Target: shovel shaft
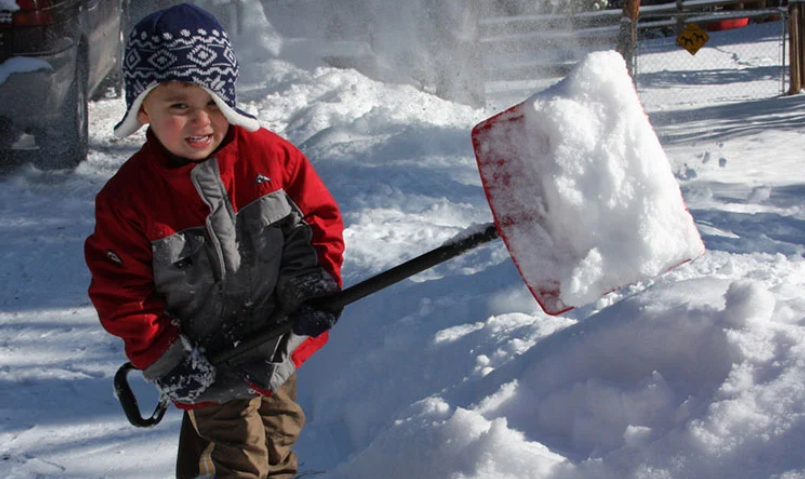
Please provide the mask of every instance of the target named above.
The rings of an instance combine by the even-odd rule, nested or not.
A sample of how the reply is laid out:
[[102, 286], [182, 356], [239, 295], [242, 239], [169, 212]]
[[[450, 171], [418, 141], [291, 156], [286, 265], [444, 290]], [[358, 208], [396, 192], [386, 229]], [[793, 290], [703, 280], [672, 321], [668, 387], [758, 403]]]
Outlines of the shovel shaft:
[[[469, 250], [498, 238], [498, 232], [494, 224], [490, 223], [478, 231], [451, 241], [437, 248], [325, 298], [314, 300], [311, 304], [319, 309], [340, 310], [346, 306], [374, 293], [462, 254]], [[136, 367], [127, 362], [118, 371], [114, 379], [116, 395], [121, 404], [130, 423], [137, 427], [152, 427], [160, 422], [168, 405], [167, 400], [161, 400], [150, 418], [143, 418], [136, 399], [127, 381], [127, 374]], [[292, 323], [287, 320], [287, 313], [278, 310], [266, 321], [273, 326], [257, 332], [252, 338], [240, 342], [237, 346], [212, 355], [209, 360], [214, 364], [220, 364], [291, 331]]]
[[[312, 305], [319, 309], [332, 310], [337, 311], [352, 303], [410, 277], [433, 267], [480, 245], [498, 238], [498, 233], [494, 224], [488, 224], [480, 231], [457, 240], [452, 241], [444, 245], [334, 294], [321, 299], [312, 301]], [[257, 333], [249, 339], [241, 342], [237, 346], [219, 353], [211, 357], [211, 362], [216, 365], [235, 357], [291, 331], [293, 325], [285, 319], [287, 314], [282, 311], [276, 311], [266, 323], [274, 325]]]
[[349, 304], [444, 262], [480, 245], [498, 238], [498, 232], [494, 224], [484, 225], [482, 230], [452, 241], [379, 274], [346, 289], [335, 295], [325, 298], [318, 306], [328, 309], [338, 310]]

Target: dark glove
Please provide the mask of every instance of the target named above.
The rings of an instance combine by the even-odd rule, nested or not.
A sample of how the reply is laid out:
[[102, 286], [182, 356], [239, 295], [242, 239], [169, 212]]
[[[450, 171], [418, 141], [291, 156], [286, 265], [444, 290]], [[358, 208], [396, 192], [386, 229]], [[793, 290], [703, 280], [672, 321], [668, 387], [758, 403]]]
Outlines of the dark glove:
[[184, 403], [194, 403], [196, 399], [212, 385], [216, 376], [216, 371], [214, 367], [199, 350], [194, 348], [187, 352], [183, 360], [168, 373], [154, 380], [154, 382], [162, 394], [174, 401]]
[[304, 304], [316, 299], [325, 297], [340, 291], [340, 287], [336, 281], [331, 275], [322, 269], [315, 271], [315, 272], [299, 276], [295, 276], [288, 278], [281, 278], [277, 286], [277, 296], [282, 309], [285, 311], [296, 311], [301, 308]]
[[341, 311], [333, 311], [314, 308], [308, 305], [304, 305], [289, 315], [289, 320], [292, 321], [294, 334], [307, 336], [316, 337], [333, 327], [340, 317]]

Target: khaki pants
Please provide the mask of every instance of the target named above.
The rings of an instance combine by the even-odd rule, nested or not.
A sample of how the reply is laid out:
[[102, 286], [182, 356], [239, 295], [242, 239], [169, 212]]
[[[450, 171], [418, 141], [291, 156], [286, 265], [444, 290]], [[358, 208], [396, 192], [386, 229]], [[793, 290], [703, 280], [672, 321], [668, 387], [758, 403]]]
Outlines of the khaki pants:
[[298, 437], [305, 422], [305, 417], [301, 408], [296, 402], [296, 375], [292, 375], [289, 380], [269, 397], [260, 397], [201, 407], [185, 413], [180, 436], [176, 475], [177, 479], [205, 478], [226, 479], [292, 479], [296, 473], [298, 465], [296, 455], [291, 449]]

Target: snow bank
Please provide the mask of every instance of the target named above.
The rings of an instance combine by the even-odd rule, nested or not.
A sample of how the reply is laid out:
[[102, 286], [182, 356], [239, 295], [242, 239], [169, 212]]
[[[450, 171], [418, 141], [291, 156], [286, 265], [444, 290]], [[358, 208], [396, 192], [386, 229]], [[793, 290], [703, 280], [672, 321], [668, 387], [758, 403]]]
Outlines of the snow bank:
[[367, 449], [329, 476], [333, 479], [374, 479], [380, 477], [414, 477], [419, 478], [438, 477], [459, 479], [477, 477], [490, 477], [506, 479], [546, 478], [556, 464], [566, 460], [541, 444], [526, 440], [522, 433], [510, 428], [504, 418], [489, 421], [476, 412], [460, 408], [453, 408], [439, 398], [428, 398], [411, 406], [405, 419], [398, 420], [391, 428], [380, 435]]
[[504, 113], [479, 125], [473, 132], [479, 166], [496, 221], [522, 275], [547, 312], [554, 313], [593, 302], [602, 295], [624, 285], [652, 277], [703, 253], [704, 247], [685, 204], [666, 157], [637, 96], [621, 56], [613, 51], [591, 53], [563, 81]]
[[[430, 343], [411, 354], [413, 343], [424, 336], [422, 326], [412, 317], [384, 329], [383, 345], [353, 352], [349, 376], [324, 381], [328, 392], [320, 395], [314, 414], [319, 425], [326, 422], [348, 433], [339, 440], [359, 452], [325, 477], [356, 478], [484, 479], [489, 477], [579, 479], [719, 477], [754, 479], [796, 470], [796, 463], [789, 460], [805, 438], [805, 417], [800, 409], [805, 400], [805, 373], [799, 365], [805, 362], [805, 303], [797, 293], [805, 279], [805, 260], [777, 255], [735, 255], [713, 252], [675, 271], [652, 286], [557, 332], [546, 323], [559, 318], [512, 314], [435, 330]], [[404, 407], [424, 382], [437, 393]], [[433, 318], [455, 306], [432, 307], [423, 317]], [[461, 378], [439, 387], [438, 378]]]

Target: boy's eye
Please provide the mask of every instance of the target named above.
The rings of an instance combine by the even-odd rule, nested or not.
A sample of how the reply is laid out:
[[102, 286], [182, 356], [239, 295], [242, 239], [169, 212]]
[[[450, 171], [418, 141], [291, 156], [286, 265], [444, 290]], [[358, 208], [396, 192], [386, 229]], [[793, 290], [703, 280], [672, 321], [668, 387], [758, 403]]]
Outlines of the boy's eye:
[[174, 109], [183, 109], [187, 108], [187, 105], [183, 103], [175, 103], [170, 105], [170, 107]]
[[216, 109], [218, 108], [217, 103], [214, 102], [216, 101], [210, 100], [209, 104], [208, 102], [208, 107], [210, 107], [214, 109]]

